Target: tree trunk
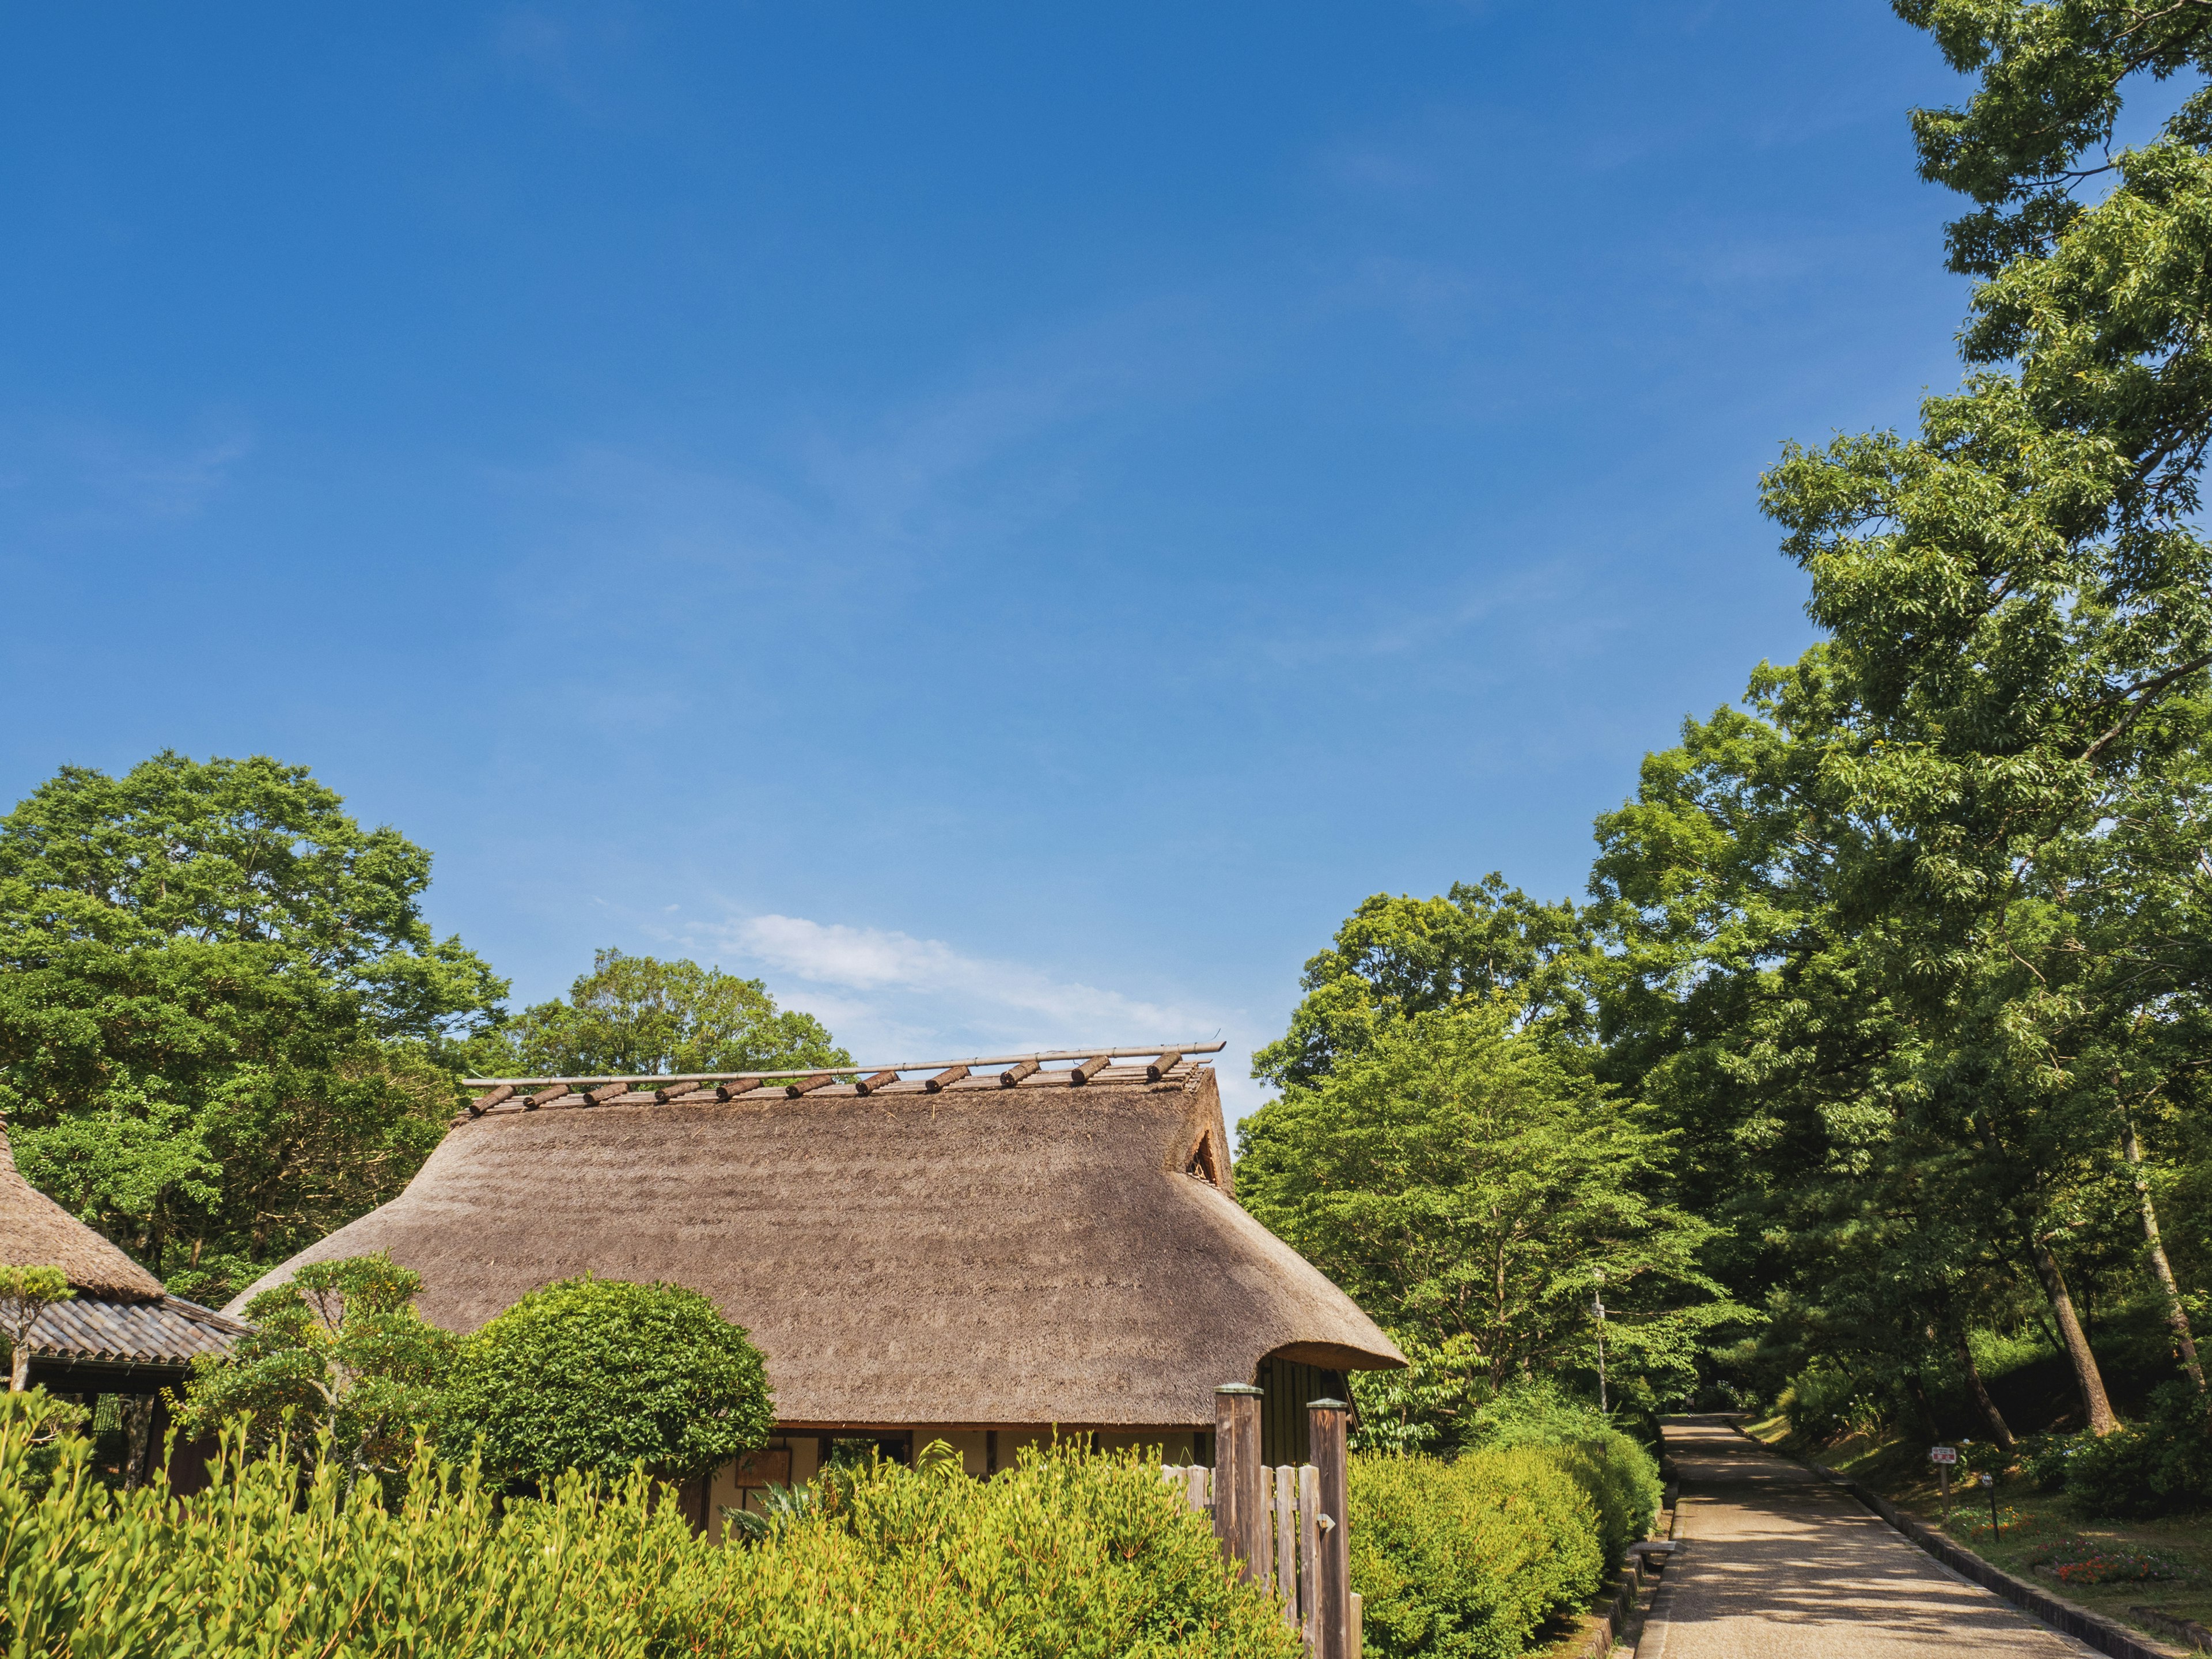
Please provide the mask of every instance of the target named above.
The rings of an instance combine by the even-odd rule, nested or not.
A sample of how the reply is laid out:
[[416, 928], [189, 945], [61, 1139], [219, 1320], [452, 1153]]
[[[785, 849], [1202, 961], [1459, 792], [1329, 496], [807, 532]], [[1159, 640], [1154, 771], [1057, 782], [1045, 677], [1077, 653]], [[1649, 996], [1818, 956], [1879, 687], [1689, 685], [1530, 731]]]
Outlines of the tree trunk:
[[2117, 1427], [2095, 1356], [2084, 1333], [2057, 1260], [2043, 1238], [2030, 1240], [2033, 1258], [2067, 1355], [2072, 1365], [2091, 1432], [2102, 1438]]
[[2193, 1339], [2193, 1334], [2170, 1262], [2163, 1247], [2153, 1195], [2142, 1167], [2143, 1160], [2135, 1127], [2130, 1117], [2124, 1119], [2123, 1149], [2138, 1194], [2150, 1262], [2164, 1294], [2168, 1327], [2172, 1332], [2185, 1370], [2201, 1394], [2207, 1392], [2207, 1382]]
[[155, 1401], [151, 1395], [135, 1397], [124, 1406], [122, 1413], [126, 1431], [126, 1450], [124, 1474], [125, 1490], [134, 1490], [144, 1483], [146, 1462]]
[[31, 1351], [27, 1336], [19, 1339], [13, 1344], [10, 1389], [10, 1392], [22, 1392], [27, 1389]]
[[1975, 1402], [1990, 1427], [1994, 1439], [2008, 1458], [2016, 1452], [2016, 1442], [1992, 1396], [1989, 1393], [1973, 1356], [1966, 1332], [1961, 1328], [1955, 1335], [1956, 1352]]

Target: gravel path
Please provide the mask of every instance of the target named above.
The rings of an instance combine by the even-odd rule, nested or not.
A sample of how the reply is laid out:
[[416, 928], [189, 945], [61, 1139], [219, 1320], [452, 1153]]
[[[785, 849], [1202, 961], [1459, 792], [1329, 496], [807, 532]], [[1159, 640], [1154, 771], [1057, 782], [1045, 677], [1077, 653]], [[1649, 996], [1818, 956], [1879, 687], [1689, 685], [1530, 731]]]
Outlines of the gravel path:
[[1832, 1659], [1910, 1659], [1938, 1652], [2039, 1659], [2090, 1654], [2094, 1650], [2030, 1619], [1990, 1593], [1954, 1575], [1838, 1489], [1736, 1434], [1724, 1418], [1692, 1416], [1666, 1419], [1663, 1432], [1680, 1482], [1675, 1535], [1688, 1541], [1668, 1564], [1636, 1659], [1776, 1659], [1801, 1655]]

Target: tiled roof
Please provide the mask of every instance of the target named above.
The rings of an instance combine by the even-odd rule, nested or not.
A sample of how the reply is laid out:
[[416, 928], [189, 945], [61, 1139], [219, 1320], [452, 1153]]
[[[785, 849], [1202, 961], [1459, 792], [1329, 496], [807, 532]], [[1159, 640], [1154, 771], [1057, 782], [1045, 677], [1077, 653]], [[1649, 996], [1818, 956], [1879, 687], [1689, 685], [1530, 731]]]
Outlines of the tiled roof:
[[33, 1328], [29, 1342], [34, 1356], [43, 1358], [118, 1363], [185, 1364], [199, 1355], [227, 1352], [235, 1338], [250, 1328], [240, 1321], [172, 1295], [155, 1302], [118, 1302], [82, 1295], [48, 1306]]

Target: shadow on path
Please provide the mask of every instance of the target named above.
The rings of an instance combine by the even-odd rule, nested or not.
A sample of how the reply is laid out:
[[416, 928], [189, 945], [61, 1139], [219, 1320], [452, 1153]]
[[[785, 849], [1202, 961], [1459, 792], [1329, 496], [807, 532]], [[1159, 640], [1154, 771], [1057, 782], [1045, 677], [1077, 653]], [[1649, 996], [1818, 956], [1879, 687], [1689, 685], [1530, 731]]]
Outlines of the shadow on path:
[[1767, 1656], [1850, 1656], [1852, 1659], [1895, 1659], [1939, 1653], [1972, 1653], [2051, 1659], [2093, 1650], [2023, 1616], [1998, 1598], [1951, 1573], [1838, 1488], [1735, 1433], [1728, 1417], [1685, 1416], [1663, 1419], [1665, 1439], [1680, 1484], [1675, 1535], [1688, 1541], [1668, 1566], [1638, 1659], [1767, 1659]]

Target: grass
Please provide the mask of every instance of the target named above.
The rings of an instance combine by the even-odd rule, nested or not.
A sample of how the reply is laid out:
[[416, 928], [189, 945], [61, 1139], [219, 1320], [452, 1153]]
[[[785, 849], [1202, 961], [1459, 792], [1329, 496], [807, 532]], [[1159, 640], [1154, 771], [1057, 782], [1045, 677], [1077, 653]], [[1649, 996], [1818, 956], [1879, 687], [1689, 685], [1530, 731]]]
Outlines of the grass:
[[[2124, 1522], [2083, 1516], [2063, 1494], [2042, 1492], [2023, 1477], [1996, 1470], [1997, 1528], [1992, 1528], [1987, 1490], [1955, 1482], [1948, 1523], [1938, 1480], [1923, 1444], [1895, 1434], [1852, 1435], [1823, 1446], [1806, 1445], [1778, 1415], [1747, 1426], [1754, 1436], [1789, 1455], [1822, 1462], [1881, 1492], [1901, 1510], [1946, 1534], [2005, 1571], [2155, 1638], [2172, 1642], [2170, 1632], [2147, 1625], [2130, 1611], [2136, 1604], [2212, 1625], [2212, 1515]], [[2179, 1577], [2084, 1581], [2143, 1565]], [[2056, 1565], [2091, 1561], [2106, 1564], [2059, 1575]], [[1994, 1449], [1967, 1446], [1968, 1457]]]

